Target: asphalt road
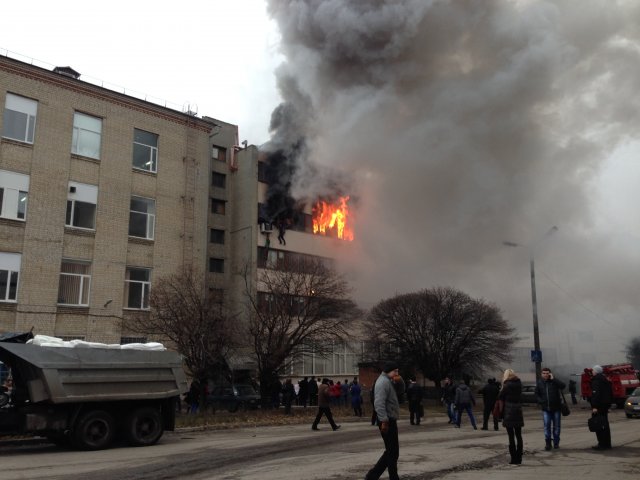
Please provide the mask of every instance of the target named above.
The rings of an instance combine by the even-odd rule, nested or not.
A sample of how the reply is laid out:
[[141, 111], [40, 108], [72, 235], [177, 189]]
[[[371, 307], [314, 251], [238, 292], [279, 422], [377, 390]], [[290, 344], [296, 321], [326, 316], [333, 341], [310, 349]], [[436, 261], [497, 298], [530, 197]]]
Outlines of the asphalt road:
[[[165, 434], [157, 446], [142, 448], [119, 447], [97, 452], [70, 451], [47, 444], [0, 445], [0, 479], [92, 480], [199, 479], [294, 480], [329, 479], [334, 480], [361, 479], [383, 451], [383, 443], [377, 431], [366, 419], [337, 418], [342, 428], [334, 433], [326, 423], [321, 424], [321, 431], [312, 432], [309, 425], [245, 428], [222, 431], [185, 431]], [[610, 413], [614, 449], [604, 452], [591, 451], [596, 436], [585, 428], [589, 410], [575, 408], [569, 417], [564, 417], [560, 450], [544, 451], [541, 414], [533, 406], [525, 409], [525, 455], [521, 466], [508, 465], [506, 431], [474, 431], [465, 418], [461, 430], [448, 425], [445, 415], [429, 416], [420, 427], [409, 426], [407, 418], [400, 421], [400, 477], [407, 480], [445, 479], [450, 480], [500, 479], [539, 480], [545, 477], [555, 480], [585, 477], [597, 478], [638, 479], [640, 474], [640, 419], [627, 419], [620, 410]]]

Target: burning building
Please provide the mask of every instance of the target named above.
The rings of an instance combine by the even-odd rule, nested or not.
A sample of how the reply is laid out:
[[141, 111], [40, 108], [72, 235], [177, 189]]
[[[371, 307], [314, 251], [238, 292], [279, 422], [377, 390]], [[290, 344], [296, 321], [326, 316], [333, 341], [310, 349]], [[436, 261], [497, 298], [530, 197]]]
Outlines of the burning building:
[[[246, 317], [246, 278], [250, 280], [249, 287], [259, 300], [268, 295], [267, 291], [261, 291], [260, 276], [266, 271], [295, 270], [305, 263], [318, 261], [334, 267], [335, 258], [345, 254], [355, 236], [352, 215], [352, 198], [341, 189], [336, 188], [336, 195], [325, 194], [322, 198], [294, 198], [290, 192], [295, 170], [282, 152], [272, 153], [258, 150], [254, 145], [237, 152], [234, 170], [234, 190], [232, 194], [233, 216], [231, 220], [230, 241], [232, 245], [231, 270], [242, 274], [234, 275], [229, 291], [231, 296], [230, 303], [238, 308], [239, 317]], [[293, 376], [309, 376], [326, 375], [351, 377], [357, 373], [357, 364], [360, 359], [357, 346], [342, 344], [334, 344], [332, 355], [307, 354], [292, 358], [286, 373]]]

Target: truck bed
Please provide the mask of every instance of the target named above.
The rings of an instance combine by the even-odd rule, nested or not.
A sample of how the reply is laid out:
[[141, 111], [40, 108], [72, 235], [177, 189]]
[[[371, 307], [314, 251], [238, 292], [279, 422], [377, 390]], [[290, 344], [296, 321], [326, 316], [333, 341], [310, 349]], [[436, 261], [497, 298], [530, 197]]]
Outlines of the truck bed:
[[29, 402], [35, 403], [40, 402], [61, 403], [124, 400], [143, 400], [168, 398], [179, 395], [186, 391], [187, 385], [180, 355], [171, 351], [120, 350], [97, 348], [71, 348], [38, 346], [30, 344], [8, 343], [0, 343], [0, 360], [12, 366], [14, 377], [21, 377], [22, 384], [27, 386]]

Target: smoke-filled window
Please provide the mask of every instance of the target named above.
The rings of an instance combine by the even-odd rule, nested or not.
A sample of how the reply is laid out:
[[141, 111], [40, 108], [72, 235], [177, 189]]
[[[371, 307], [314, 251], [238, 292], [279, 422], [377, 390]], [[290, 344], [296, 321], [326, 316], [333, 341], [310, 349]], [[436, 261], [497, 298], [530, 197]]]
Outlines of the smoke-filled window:
[[267, 176], [267, 164], [264, 162], [258, 162], [258, 181], [264, 183], [268, 183]]
[[312, 215], [301, 212], [294, 216], [293, 221], [291, 228], [292, 230], [304, 232], [309, 233], [313, 233], [313, 219]]

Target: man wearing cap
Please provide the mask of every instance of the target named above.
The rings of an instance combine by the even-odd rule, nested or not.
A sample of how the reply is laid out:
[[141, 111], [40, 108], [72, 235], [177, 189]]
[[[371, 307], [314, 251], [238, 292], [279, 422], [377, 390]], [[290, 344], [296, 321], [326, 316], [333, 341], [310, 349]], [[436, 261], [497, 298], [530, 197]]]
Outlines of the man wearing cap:
[[592, 395], [590, 400], [592, 408], [592, 416], [598, 415], [603, 418], [604, 429], [596, 431], [598, 445], [591, 447], [596, 450], [612, 449], [610, 428], [608, 420], [608, 411], [613, 400], [612, 389], [611, 384], [608, 379], [604, 376], [602, 367], [599, 365], [594, 365], [592, 369], [594, 375], [591, 380]]
[[374, 388], [375, 392], [374, 405], [377, 416], [378, 424], [385, 447], [385, 451], [376, 464], [366, 475], [365, 480], [378, 480], [384, 471], [388, 470], [389, 480], [399, 480], [397, 469], [397, 463], [399, 456], [399, 447], [397, 422], [399, 415], [399, 404], [396, 392], [393, 383], [393, 378], [398, 375], [398, 367], [397, 363], [391, 361], [384, 364], [382, 373], [377, 380]]

